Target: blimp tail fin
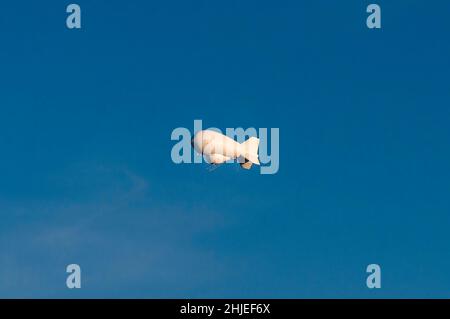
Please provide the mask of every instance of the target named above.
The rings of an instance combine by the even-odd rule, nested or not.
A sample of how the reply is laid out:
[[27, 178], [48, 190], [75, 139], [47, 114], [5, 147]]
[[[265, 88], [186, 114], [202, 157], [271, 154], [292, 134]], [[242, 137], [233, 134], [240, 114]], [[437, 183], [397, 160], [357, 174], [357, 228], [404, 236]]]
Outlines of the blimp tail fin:
[[255, 164], [260, 165], [260, 163], [258, 157], [259, 139], [255, 137], [250, 137], [248, 140], [242, 143], [243, 156], [252, 163]]

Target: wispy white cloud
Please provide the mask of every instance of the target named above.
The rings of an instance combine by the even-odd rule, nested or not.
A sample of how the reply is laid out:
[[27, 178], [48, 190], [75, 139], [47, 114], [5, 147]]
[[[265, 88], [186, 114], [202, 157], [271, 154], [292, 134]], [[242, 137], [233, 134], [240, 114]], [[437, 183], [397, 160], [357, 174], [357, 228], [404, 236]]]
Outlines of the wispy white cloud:
[[86, 198], [74, 200], [69, 198], [24, 202], [0, 202], [0, 214], [5, 221], [0, 229], [0, 296], [11, 297], [60, 297], [71, 296], [72, 292], [65, 288], [65, 265], [78, 262], [82, 268], [83, 289], [75, 293], [81, 296], [122, 296], [125, 291], [127, 296], [168, 296], [211, 280], [220, 272], [220, 265], [213, 252], [197, 245], [204, 235], [221, 228], [224, 221], [221, 213], [210, 207], [200, 207], [188, 211], [177, 201], [165, 202], [152, 196], [150, 183], [140, 176], [125, 168], [97, 166], [83, 171], [79, 176], [70, 176], [71, 187], [91, 187]]

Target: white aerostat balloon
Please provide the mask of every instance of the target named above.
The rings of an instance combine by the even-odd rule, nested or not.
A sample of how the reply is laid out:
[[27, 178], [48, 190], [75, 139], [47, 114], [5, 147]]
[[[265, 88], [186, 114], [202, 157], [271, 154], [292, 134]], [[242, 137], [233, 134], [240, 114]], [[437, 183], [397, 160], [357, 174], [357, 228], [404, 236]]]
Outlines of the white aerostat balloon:
[[211, 164], [218, 165], [232, 159], [237, 159], [243, 169], [250, 169], [253, 163], [254, 164], [260, 165], [258, 155], [259, 139], [255, 137], [251, 137], [243, 143], [239, 143], [227, 136], [212, 130], [204, 130], [198, 132], [191, 141], [191, 144], [198, 153], [203, 155], [206, 161]]

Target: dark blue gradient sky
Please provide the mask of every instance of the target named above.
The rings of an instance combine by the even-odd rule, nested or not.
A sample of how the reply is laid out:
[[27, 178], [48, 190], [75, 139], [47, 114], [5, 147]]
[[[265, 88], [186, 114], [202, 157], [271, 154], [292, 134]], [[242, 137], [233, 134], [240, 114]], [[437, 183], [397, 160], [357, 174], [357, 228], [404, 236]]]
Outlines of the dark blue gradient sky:
[[[78, 1], [82, 9], [82, 30], [66, 29], [65, 1], [1, 1], [0, 5], [0, 297], [375, 297], [450, 297], [450, 87], [449, 1], [376, 1], [382, 8], [382, 30], [368, 30], [365, 24], [367, 1], [265, 1], [257, 0], [199, 1]], [[177, 127], [192, 128], [194, 119], [202, 119], [206, 127], [280, 127], [280, 172], [275, 175], [259, 175], [258, 170], [244, 171], [231, 164], [209, 173], [205, 165], [174, 165], [170, 158], [172, 130]], [[367, 290], [365, 267], [373, 262], [382, 266], [382, 290]], [[67, 290], [65, 266], [74, 262], [82, 267], [82, 290]]]

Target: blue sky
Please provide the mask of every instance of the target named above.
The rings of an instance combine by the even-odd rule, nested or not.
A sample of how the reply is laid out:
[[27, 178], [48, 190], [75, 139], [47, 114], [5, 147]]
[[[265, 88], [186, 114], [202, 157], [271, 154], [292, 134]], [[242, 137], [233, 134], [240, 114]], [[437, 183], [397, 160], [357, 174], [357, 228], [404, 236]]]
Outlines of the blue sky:
[[[3, 1], [0, 5], [0, 168], [0, 297], [112, 297], [169, 298], [230, 297], [311, 298], [450, 297], [450, 149], [450, 44], [448, 40], [450, 3], [446, 1], [376, 1], [382, 8], [382, 30], [368, 30], [365, 24], [367, 1], [103, 1], [78, 1], [82, 9], [82, 30], [67, 30], [64, 1]], [[205, 127], [280, 127], [280, 171], [275, 175], [260, 175], [258, 170], [243, 171], [230, 164], [209, 173], [205, 165], [175, 165], [170, 159], [172, 129], [179, 127], [193, 128], [194, 119], [202, 119]], [[82, 290], [67, 290], [65, 266], [74, 262], [82, 267]], [[373, 262], [382, 266], [382, 289], [367, 290], [365, 267]]]

